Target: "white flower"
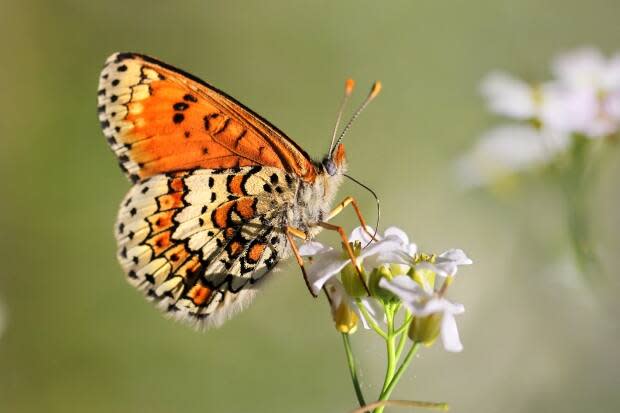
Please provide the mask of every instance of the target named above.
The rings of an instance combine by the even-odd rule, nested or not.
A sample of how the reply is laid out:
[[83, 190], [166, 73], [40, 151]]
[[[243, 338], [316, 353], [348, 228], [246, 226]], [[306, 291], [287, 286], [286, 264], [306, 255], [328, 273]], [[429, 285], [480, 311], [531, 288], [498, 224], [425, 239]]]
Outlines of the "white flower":
[[[309, 241], [299, 246], [299, 251], [302, 256], [311, 257], [312, 261], [306, 268], [307, 274], [314, 293], [318, 294], [322, 288], [326, 289], [329, 296], [331, 306], [332, 314], [339, 330], [343, 332], [341, 328], [347, 323], [343, 321], [347, 312], [352, 311], [361, 320], [365, 329], [369, 329], [370, 327], [366, 318], [359, 308], [357, 302], [348, 295], [341, 282], [334, 278], [350, 261], [342, 258], [343, 253], [316, 241]], [[384, 316], [381, 310], [374, 300], [365, 297], [360, 299], [360, 303], [374, 321], [382, 320]], [[353, 328], [350, 332], [354, 332]]]
[[495, 71], [488, 74], [481, 83], [480, 92], [486, 99], [490, 111], [518, 120], [537, 120], [548, 130], [566, 134], [579, 133], [592, 138], [604, 137], [614, 133], [620, 128], [620, 54], [608, 59], [598, 50], [590, 47], [562, 54], [555, 58], [552, 64], [552, 71], [557, 79], [537, 85], [532, 85], [503, 72]]
[[463, 187], [473, 187], [485, 185], [511, 174], [548, 163], [560, 152], [564, 151], [570, 143], [568, 136], [557, 131], [548, 129], [541, 131], [529, 125], [520, 125], [516, 124], [497, 127], [485, 133], [470, 152], [459, 159], [456, 164], [456, 173]]
[[428, 269], [443, 277], [454, 276], [457, 272], [459, 265], [470, 265], [474, 262], [467, 256], [463, 250], [459, 249], [450, 249], [438, 255], [432, 263], [425, 261], [416, 265], [416, 268], [423, 268]]
[[[591, 115], [583, 112], [583, 106], [586, 102], [582, 96], [580, 100], [575, 100], [578, 96], [563, 85], [557, 82], [548, 82], [538, 85], [531, 85], [502, 72], [495, 71], [487, 75], [481, 83], [481, 93], [486, 98], [490, 111], [518, 120], [537, 120], [546, 128], [570, 133], [584, 123], [585, 119], [590, 119]], [[586, 110], [590, 111], [589, 105]]]
[[[301, 245], [299, 249], [302, 256], [312, 256], [312, 261], [307, 267], [307, 275], [314, 292], [318, 293], [326, 282], [331, 278], [338, 274], [345, 266], [351, 262], [349, 258], [343, 252], [324, 245], [315, 241], [310, 241]], [[377, 242], [373, 242], [361, 250], [359, 256], [356, 257], [358, 263], [362, 263], [366, 258], [378, 255], [384, 258], [393, 259], [398, 259], [400, 255], [397, 251], [400, 251], [403, 245], [403, 240], [397, 234], [389, 233]], [[359, 241], [363, 248], [370, 238], [359, 228], [352, 232], [349, 238], [351, 242]]]
[[570, 87], [579, 88], [586, 88], [604, 90], [616, 88], [620, 83], [620, 75], [617, 71], [616, 63], [615, 59], [608, 61], [600, 50], [590, 47], [584, 47], [558, 55], [552, 62], [552, 72], [560, 81]]
[[573, 127], [571, 131], [580, 133], [592, 138], [605, 137], [617, 131], [620, 125], [620, 114], [617, 109], [620, 104], [620, 54], [608, 60], [599, 50], [589, 47], [562, 54], [555, 58], [552, 65], [552, 70], [564, 90], [564, 97], [566, 112], [566, 117], [571, 119]]
[[[412, 262], [412, 258], [418, 251], [416, 243], [410, 243], [409, 239], [406, 233], [399, 228], [393, 226], [388, 228], [384, 231], [383, 236], [376, 234], [373, 228], [369, 226], [366, 227], [366, 231], [360, 226], [352, 231], [351, 236], [362, 243], [363, 246], [375, 241], [383, 242], [387, 240], [393, 241], [396, 248], [390, 249], [384, 248], [376, 254], [369, 255], [365, 261], [368, 267], [372, 268], [376, 268], [384, 264], [397, 264], [410, 266]], [[373, 234], [376, 240], [371, 239], [369, 234]]]
[[538, 110], [538, 104], [535, 91], [531, 85], [504, 72], [499, 71], [495, 71], [490, 73], [481, 81], [480, 92], [486, 99], [490, 110], [495, 113], [518, 119], [530, 119], [536, 117]]
[[454, 315], [464, 313], [464, 307], [462, 304], [454, 303], [438, 295], [432, 290], [423, 288], [409, 277], [405, 275], [400, 275], [395, 277], [390, 281], [386, 279], [381, 279], [379, 285], [397, 296], [414, 316], [422, 318], [436, 314], [440, 316], [440, 333], [444, 347], [447, 351], [456, 352], [462, 351], [463, 347], [461, 343]]

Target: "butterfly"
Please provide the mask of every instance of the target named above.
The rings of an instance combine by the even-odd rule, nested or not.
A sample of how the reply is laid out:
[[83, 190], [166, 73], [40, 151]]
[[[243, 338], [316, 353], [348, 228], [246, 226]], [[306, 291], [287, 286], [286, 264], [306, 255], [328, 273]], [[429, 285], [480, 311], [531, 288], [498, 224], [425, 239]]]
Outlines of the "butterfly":
[[[219, 325], [248, 304], [267, 275], [280, 261], [294, 254], [304, 272], [303, 262], [293, 239], [309, 240], [324, 228], [338, 231], [346, 242], [343, 229], [327, 222], [349, 204], [353, 206], [360, 221], [364, 222], [355, 200], [349, 197], [331, 209], [338, 188], [347, 169], [344, 147], [334, 133], [328, 154], [319, 162], [313, 161], [302, 148], [269, 122], [228, 95], [203, 81], [174, 67], [150, 57], [135, 53], [115, 53], [107, 59], [100, 75], [98, 93], [98, 115], [103, 132], [121, 167], [133, 185], [121, 203], [115, 228], [119, 261], [130, 283], [145, 293], [147, 298], [173, 317], [201, 326]], [[336, 131], [346, 99], [354, 88], [350, 79], [339, 114]], [[358, 112], [378, 93], [381, 84], [376, 84]]]

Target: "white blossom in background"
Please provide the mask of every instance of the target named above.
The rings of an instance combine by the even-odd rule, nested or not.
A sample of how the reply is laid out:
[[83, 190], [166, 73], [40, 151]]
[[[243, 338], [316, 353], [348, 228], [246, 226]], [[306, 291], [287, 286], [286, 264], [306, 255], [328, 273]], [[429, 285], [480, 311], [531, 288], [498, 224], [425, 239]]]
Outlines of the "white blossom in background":
[[593, 139], [605, 138], [620, 131], [620, 53], [608, 59], [598, 49], [586, 47], [557, 56], [552, 63], [552, 73], [555, 77], [548, 81], [533, 85], [504, 72], [494, 70], [482, 79], [480, 91], [490, 111], [511, 119], [513, 123], [497, 127], [485, 133], [471, 151], [457, 161], [456, 170], [458, 178], [464, 188], [487, 185], [506, 176], [550, 163], [560, 154], [570, 148], [576, 134]]
[[487, 105], [490, 111], [508, 117], [516, 119], [525, 120], [535, 118], [539, 112], [540, 104], [535, 88], [529, 84], [504, 72], [498, 71], [494, 71], [485, 76], [480, 85], [480, 92], [487, 101]]
[[571, 116], [575, 122], [574, 131], [591, 138], [601, 138], [617, 132], [620, 125], [620, 118], [618, 111], [620, 104], [620, 55], [607, 59], [599, 50], [589, 47], [562, 54], [555, 58], [552, 64], [552, 71], [557, 78], [557, 82], [565, 89], [568, 111], [567, 116]]
[[531, 85], [504, 72], [494, 71], [487, 75], [482, 81], [480, 87], [480, 92], [487, 102], [487, 106], [491, 112], [519, 121], [536, 121], [543, 125], [548, 130], [570, 132], [576, 128], [575, 118], [571, 113], [573, 103], [567, 89], [554, 82], [549, 82], [536, 85]]
[[540, 130], [528, 124], [512, 124], [497, 127], [484, 134], [471, 150], [456, 161], [456, 173], [462, 187], [468, 188], [488, 185], [506, 176], [548, 163], [559, 153], [564, 151], [570, 143], [570, 139], [566, 134], [551, 130]]

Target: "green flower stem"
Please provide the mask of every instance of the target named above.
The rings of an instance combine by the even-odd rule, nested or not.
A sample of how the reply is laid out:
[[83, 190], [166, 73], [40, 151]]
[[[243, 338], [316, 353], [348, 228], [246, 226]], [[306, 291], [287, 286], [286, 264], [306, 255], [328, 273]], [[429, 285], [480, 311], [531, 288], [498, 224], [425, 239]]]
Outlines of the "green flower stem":
[[382, 393], [379, 400], [386, 400], [390, 397], [391, 393], [411, 362], [411, 361], [417, 352], [419, 348], [421, 343], [414, 343], [410, 348], [402, 363], [399, 367], [394, 376], [388, 385]]
[[396, 359], [399, 360], [400, 360], [401, 355], [407, 341], [408, 341], [408, 337], [407, 334], [402, 334], [399, 340], [399, 342], [396, 349]]
[[414, 316], [410, 314], [408, 310], [407, 313], [405, 320], [401, 326], [397, 329], [395, 330], [395, 334], [398, 335], [406, 331], [409, 327], [411, 321], [413, 317]]
[[357, 375], [355, 361], [352, 350], [348, 334], [342, 332], [344, 346], [351, 377], [355, 391], [360, 407], [364, 406], [366, 404]]
[[390, 406], [408, 407], [417, 408], [421, 408], [437, 410], [442, 411], [449, 411], [449, 405], [444, 402], [430, 402], [420, 401], [398, 400], [386, 400], [374, 402], [353, 411], [350, 413], [363, 413], [368, 412], [372, 409], [377, 407]]
[[382, 391], [383, 392], [388, 384], [391, 380], [394, 374], [396, 367], [397, 360], [396, 357], [396, 337], [394, 334], [394, 319], [394, 312], [390, 309], [386, 308], [388, 335], [386, 341], [387, 363], [386, 374]]
[[374, 320], [374, 318], [369, 315], [363, 304], [360, 299], [357, 299], [356, 301], [360, 310], [368, 323], [374, 331], [378, 334], [385, 340], [387, 340], [388, 336], [377, 324]]
[[592, 156], [592, 142], [587, 138], [580, 136], [576, 136], [571, 155], [571, 162], [562, 177], [562, 181], [567, 208], [568, 230], [573, 251], [578, 268], [587, 277], [591, 276], [600, 269], [598, 259], [595, 255], [590, 232], [589, 221], [589, 195], [588, 191], [592, 185], [594, 173], [588, 170], [588, 162]]
[[[397, 309], [389, 305], [385, 305], [386, 322], [388, 331], [387, 332], [386, 343], [387, 363], [385, 376], [381, 394], [383, 394], [394, 377], [395, 372], [398, 359], [396, 355], [396, 342], [397, 336], [394, 330], [394, 320]], [[379, 413], [383, 412], [384, 407], [383, 405], [378, 407], [374, 410], [375, 413]]]

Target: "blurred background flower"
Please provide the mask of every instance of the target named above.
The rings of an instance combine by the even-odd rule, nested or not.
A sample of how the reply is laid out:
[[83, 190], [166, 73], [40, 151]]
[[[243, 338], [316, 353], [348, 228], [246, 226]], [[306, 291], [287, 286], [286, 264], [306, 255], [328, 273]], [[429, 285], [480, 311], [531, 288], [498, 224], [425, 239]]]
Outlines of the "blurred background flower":
[[[376, 190], [382, 201], [382, 222], [398, 224], [428, 251], [441, 251], [447, 246], [464, 246], [477, 263], [464, 282], [455, 282], [449, 291], [468, 307], [458, 318], [464, 352], [452, 356], [436, 345], [421, 354], [392, 396], [445, 400], [458, 412], [496, 413], [555, 411], [616, 413], [620, 408], [618, 304], [602, 305], [578, 284], [565, 281], [575, 268], [554, 263], [568, 248], [562, 206], [544, 178], [527, 171], [522, 185], [491, 202], [485, 191], [458, 192], [450, 162], [471, 148], [482, 131], [501, 125], [496, 116], [485, 111], [477, 87], [486, 74], [498, 67], [527, 81], [549, 79], [551, 57], [584, 44], [594, 44], [608, 60], [620, 47], [619, 2], [610, 0], [551, 0], [440, 2], [397, 0], [386, 2], [342, 0], [301, 3], [279, 0], [267, 2], [220, 2], [189, 0], [182, 2], [44, 0], [4, 0], [0, 7], [0, 92], [1, 254], [0, 292], [11, 320], [0, 341], [0, 412], [131, 412], [345, 412], [355, 405], [341, 346], [325, 304], [310, 297], [293, 261], [271, 276], [252, 306], [219, 329], [201, 334], [161, 316], [128, 285], [116, 261], [113, 225], [119, 202], [129, 187], [102, 135], [96, 113], [97, 78], [105, 58], [118, 49], [148, 53], [207, 80], [268, 118], [318, 159], [327, 149], [345, 78], [354, 77], [360, 90], [380, 78], [384, 90], [345, 138], [351, 174]], [[609, 145], [591, 197], [590, 227], [597, 233], [602, 265], [617, 269], [620, 244], [620, 154]], [[355, 347], [368, 394], [376, 394], [384, 364], [374, 360], [384, 343], [369, 337]], [[347, 182], [339, 193], [357, 196], [370, 223], [376, 207], [368, 193]], [[357, 226], [355, 216], [345, 214], [337, 220], [348, 228]], [[616, 276], [606, 284], [611, 295], [619, 292]], [[338, 246], [338, 240], [322, 233], [321, 242]]]
[[602, 278], [603, 269], [596, 252], [598, 245], [592, 234], [590, 219], [590, 198], [599, 178], [598, 173], [603, 163], [599, 153], [613, 149], [611, 145], [616, 143], [620, 120], [617, 110], [620, 106], [620, 53], [607, 59], [601, 51], [593, 47], [583, 47], [557, 56], [553, 61], [551, 70], [555, 77], [548, 81], [530, 84], [503, 72], [493, 71], [482, 80], [480, 89], [490, 111], [511, 119], [512, 123], [494, 128], [483, 135], [470, 152], [460, 157], [456, 163], [457, 177], [463, 187], [495, 187], [505, 179], [524, 172], [533, 171], [549, 176], [549, 189], [558, 190], [563, 196], [567, 232], [578, 269], [587, 278]]

